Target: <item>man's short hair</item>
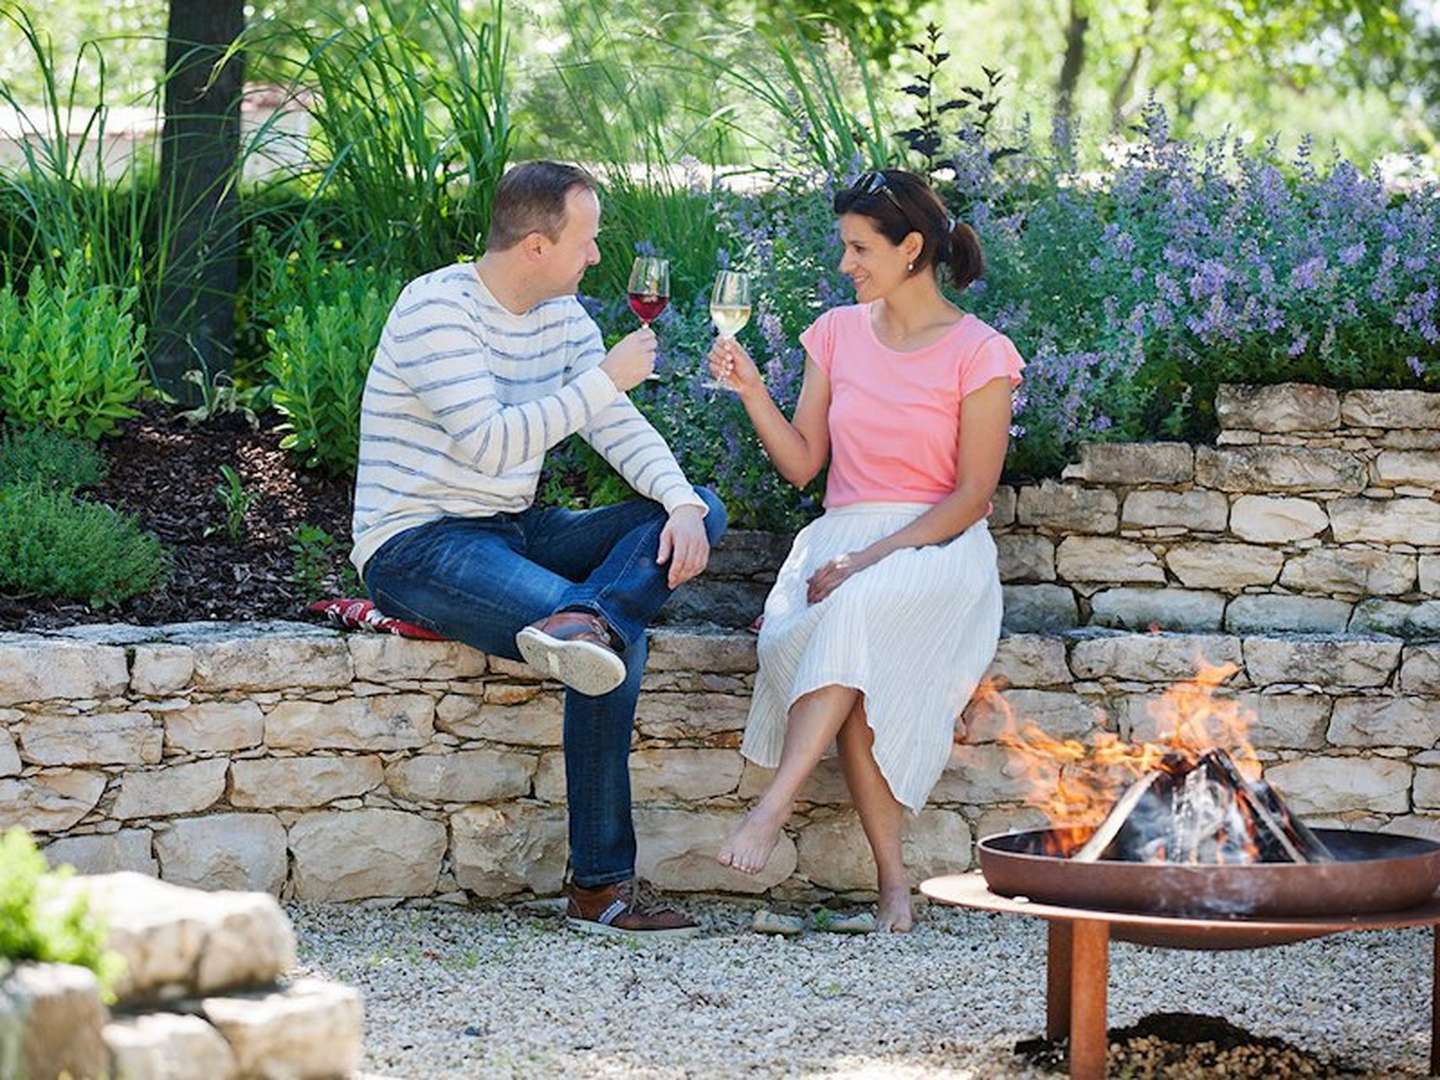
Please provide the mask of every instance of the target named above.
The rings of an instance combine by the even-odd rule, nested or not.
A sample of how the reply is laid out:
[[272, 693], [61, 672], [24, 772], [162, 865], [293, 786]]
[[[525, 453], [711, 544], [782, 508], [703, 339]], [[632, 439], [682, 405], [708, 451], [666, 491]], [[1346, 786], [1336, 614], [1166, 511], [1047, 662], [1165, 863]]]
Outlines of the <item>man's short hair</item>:
[[557, 239], [566, 222], [566, 202], [569, 192], [577, 187], [592, 191], [597, 191], [597, 182], [591, 174], [578, 166], [541, 159], [516, 165], [505, 173], [495, 193], [486, 244], [487, 250], [503, 251], [514, 246], [531, 233], [539, 232], [553, 241]]

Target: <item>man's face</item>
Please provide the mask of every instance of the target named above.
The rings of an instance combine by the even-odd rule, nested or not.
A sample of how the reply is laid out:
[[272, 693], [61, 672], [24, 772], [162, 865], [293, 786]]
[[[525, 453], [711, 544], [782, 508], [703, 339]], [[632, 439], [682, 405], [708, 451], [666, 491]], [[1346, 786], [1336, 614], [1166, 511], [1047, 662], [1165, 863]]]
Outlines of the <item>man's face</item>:
[[596, 240], [600, 217], [600, 206], [595, 192], [577, 186], [567, 194], [565, 225], [557, 237], [545, 245], [541, 260], [541, 268], [550, 293], [557, 296], [575, 294], [586, 270], [601, 260]]

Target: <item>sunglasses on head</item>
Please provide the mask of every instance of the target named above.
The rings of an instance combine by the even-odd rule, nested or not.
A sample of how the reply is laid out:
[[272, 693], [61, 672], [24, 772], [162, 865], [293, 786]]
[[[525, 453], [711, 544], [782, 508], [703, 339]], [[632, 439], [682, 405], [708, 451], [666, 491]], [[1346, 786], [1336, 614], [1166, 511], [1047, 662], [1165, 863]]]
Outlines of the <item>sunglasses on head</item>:
[[905, 218], [908, 224], [910, 217], [889, 184], [888, 180], [884, 173], [879, 171], [873, 171], [863, 174], [856, 182], [853, 189], [861, 195], [872, 196], [884, 194], [900, 212]]

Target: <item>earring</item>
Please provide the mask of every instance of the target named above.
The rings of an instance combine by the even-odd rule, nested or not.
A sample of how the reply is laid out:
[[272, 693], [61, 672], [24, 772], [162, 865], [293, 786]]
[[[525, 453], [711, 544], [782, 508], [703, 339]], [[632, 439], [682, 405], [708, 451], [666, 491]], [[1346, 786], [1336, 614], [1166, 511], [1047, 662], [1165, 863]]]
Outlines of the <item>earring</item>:
[[907, 264], [907, 271], [913, 273], [914, 269], [914, 262], [912, 261]]

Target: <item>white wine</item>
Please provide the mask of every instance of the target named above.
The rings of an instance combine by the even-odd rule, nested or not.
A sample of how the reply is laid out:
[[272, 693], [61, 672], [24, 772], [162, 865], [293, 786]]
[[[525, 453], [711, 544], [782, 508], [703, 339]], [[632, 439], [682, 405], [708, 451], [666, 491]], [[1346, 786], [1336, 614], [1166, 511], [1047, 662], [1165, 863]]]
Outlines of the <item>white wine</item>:
[[737, 305], [712, 303], [710, 307], [711, 319], [719, 333], [724, 336], [734, 337], [746, 326], [750, 318], [751, 308], [749, 304]]

